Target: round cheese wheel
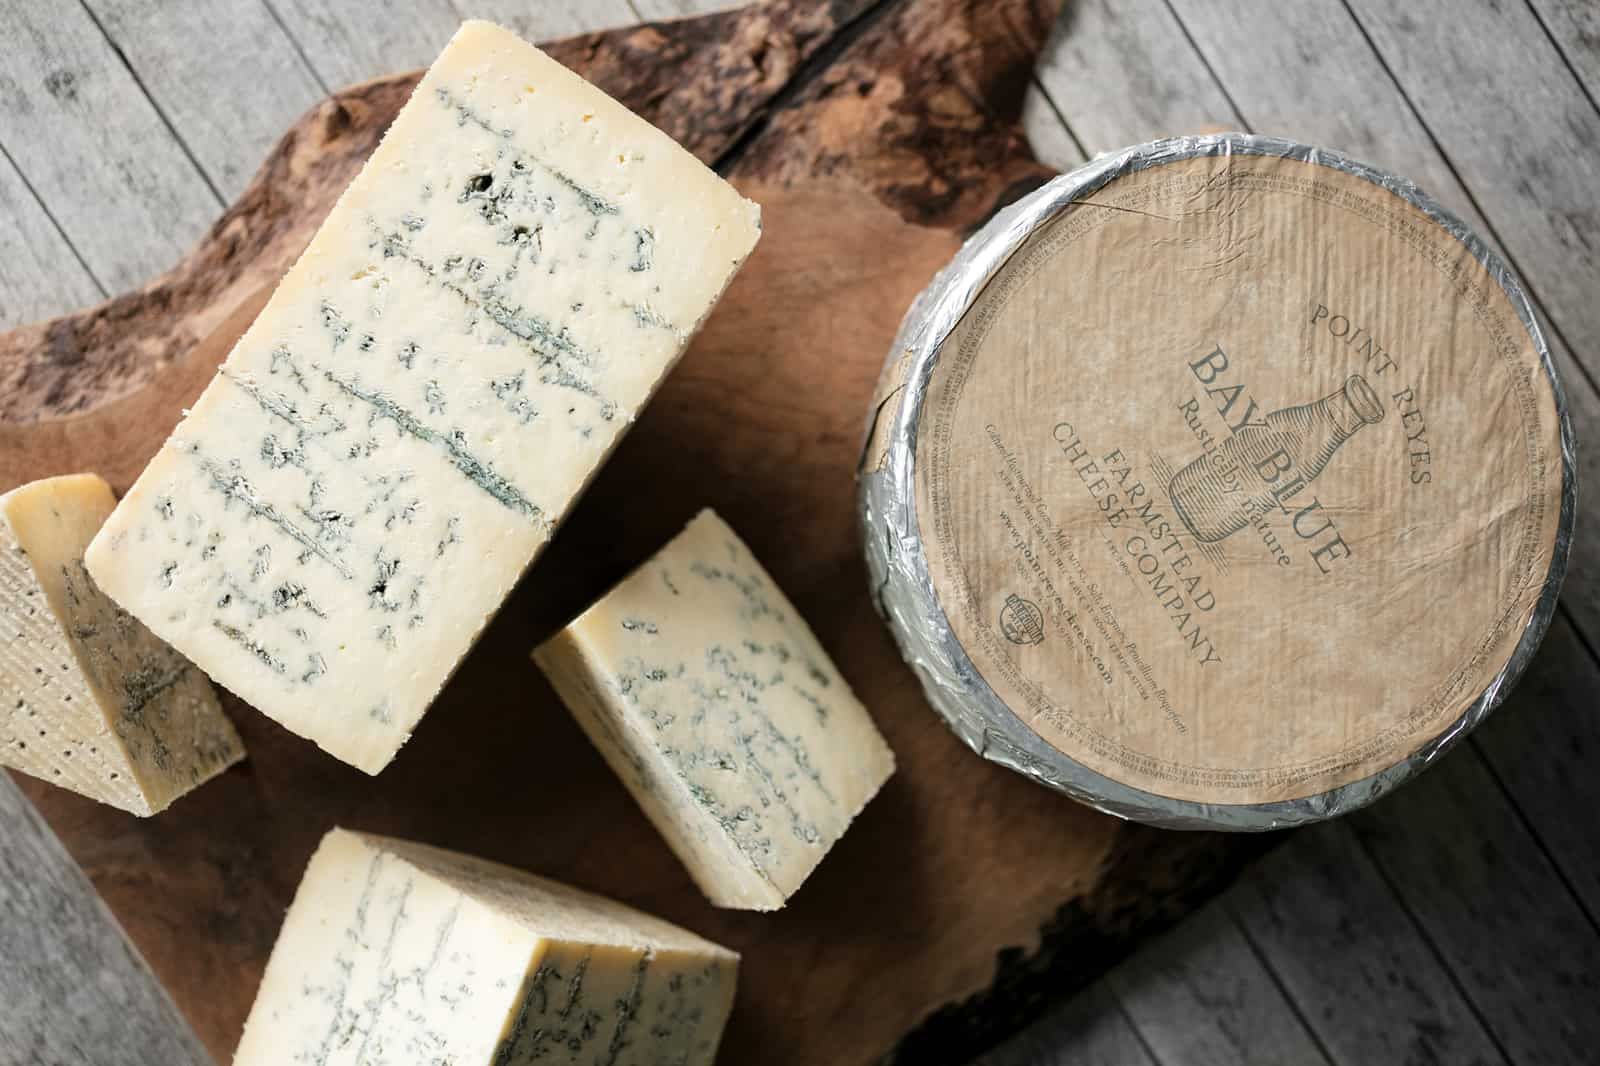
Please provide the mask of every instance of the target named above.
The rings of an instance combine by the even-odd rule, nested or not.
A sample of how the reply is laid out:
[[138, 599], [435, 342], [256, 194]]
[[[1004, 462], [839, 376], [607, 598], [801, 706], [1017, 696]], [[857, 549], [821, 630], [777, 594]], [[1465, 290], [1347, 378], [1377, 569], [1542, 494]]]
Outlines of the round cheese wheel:
[[859, 481], [866, 551], [879, 604], [934, 707], [978, 753], [1117, 815], [1170, 826], [1267, 829], [1328, 817], [1372, 801], [1429, 763], [1494, 709], [1530, 658], [1554, 610], [1574, 514], [1573, 445], [1561, 387], [1527, 299], [1503, 263], [1459, 220], [1404, 180], [1324, 150], [1281, 140], [1232, 134], [1162, 140], [1099, 159], [1006, 208], [972, 239], [910, 310], [884, 372]]

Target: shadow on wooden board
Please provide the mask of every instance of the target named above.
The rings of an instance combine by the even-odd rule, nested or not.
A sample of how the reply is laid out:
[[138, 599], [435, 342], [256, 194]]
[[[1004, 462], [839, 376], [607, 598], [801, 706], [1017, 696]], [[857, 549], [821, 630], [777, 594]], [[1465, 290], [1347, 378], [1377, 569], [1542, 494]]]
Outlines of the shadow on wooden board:
[[[251, 752], [249, 762], [145, 823], [28, 780], [23, 785], [90, 877], [217, 1059], [230, 1058], [285, 908], [316, 841], [333, 824], [403, 836], [486, 856], [623, 899], [734, 947], [746, 957], [724, 1057], [730, 1062], [851, 1063], [963, 1061], [1108, 964], [1138, 932], [1179, 914], [1225, 881], [1264, 841], [1162, 833], [1112, 820], [971, 756], [931, 714], [869, 603], [853, 512], [853, 471], [873, 384], [902, 311], [969, 232], [999, 205], [1048, 178], [1019, 133], [1019, 112], [1037, 53], [1058, 12], [1052, 0], [925, 0], [914, 2], [775, 0], [733, 13], [591, 35], [550, 45], [551, 52], [718, 166], [764, 209], [765, 239], [681, 364], [386, 773], [370, 780], [226, 696]], [[736, 527], [809, 619], [898, 752], [900, 771], [790, 906], [774, 916], [720, 911], [708, 905], [528, 662], [528, 650], [710, 504]], [[416, 83], [415, 73], [354, 86], [314, 109], [290, 130], [247, 190], [187, 259], [143, 289], [91, 310], [0, 335], [0, 487], [58, 472], [94, 468], [125, 490], [297, 254]]]

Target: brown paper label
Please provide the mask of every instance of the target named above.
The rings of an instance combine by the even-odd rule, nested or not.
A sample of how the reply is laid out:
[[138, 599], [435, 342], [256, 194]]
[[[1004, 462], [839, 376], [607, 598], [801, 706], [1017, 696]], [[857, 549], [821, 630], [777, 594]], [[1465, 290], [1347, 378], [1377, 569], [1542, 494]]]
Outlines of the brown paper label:
[[1561, 485], [1555, 400], [1530, 338], [1502, 289], [1459, 241], [1398, 196], [1345, 172], [1292, 160], [1242, 156], [1186, 160], [1120, 177], [1036, 232], [987, 288], [943, 348], [919, 423], [916, 504], [932, 576], [956, 635], [993, 691], [1050, 744], [1103, 775], [1157, 794], [1194, 802], [1257, 803], [1305, 797], [1363, 778], [1407, 756], [1461, 715], [1508, 659], [1531, 615], [1552, 561]]

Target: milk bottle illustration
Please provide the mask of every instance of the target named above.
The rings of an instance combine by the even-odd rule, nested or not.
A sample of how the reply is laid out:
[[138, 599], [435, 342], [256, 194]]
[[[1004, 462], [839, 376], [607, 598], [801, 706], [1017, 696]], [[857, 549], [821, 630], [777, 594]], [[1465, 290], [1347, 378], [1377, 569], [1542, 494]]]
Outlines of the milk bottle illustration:
[[1191, 462], [1173, 476], [1167, 490], [1180, 520], [1202, 542], [1218, 542], [1250, 524], [1256, 516], [1274, 509], [1280, 497], [1287, 498], [1318, 476], [1339, 448], [1362, 427], [1382, 420], [1384, 408], [1373, 390], [1360, 374], [1350, 377], [1340, 389], [1312, 403], [1284, 408], [1266, 415], [1263, 424], [1245, 425], [1212, 451]]

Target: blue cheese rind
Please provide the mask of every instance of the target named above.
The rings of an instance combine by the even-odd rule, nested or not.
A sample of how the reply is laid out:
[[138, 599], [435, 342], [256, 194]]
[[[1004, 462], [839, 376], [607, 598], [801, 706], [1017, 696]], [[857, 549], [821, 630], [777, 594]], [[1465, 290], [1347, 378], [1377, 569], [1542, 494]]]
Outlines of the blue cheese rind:
[[235, 1066], [277, 1066], [285, 1062], [340, 1066], [385, 1062], [450, 1063], [454, 1066], [522, 1066], [536, 1062], [579, 1066], [710, 1066], [733, 1001], [739, 956], [670, 924], [609, 900], [492, 863], [418, 844], [335, 829], [325, 837], [306, 872], [275, 947], [234, 1060]]
[[229, 689], [292, 730], [371, 774], [388, 764], [498, 606], [681, 353], [759, 236], [758, 209], [676, 143], [531, 46], [489, 23], [468, 22], [452, 40], [269, 303], [89, 549], [88, 567], [109, 594]]
[[140, 816], [152, 815], [244, 757], [244, 748], [204, 675], [101, 592], [84, 568], [83, 552], [116, 503], [109, 485], [95, 475], [72, 475], [36, 481], [0, 496], [0, 763]]
[[782, 907], [893, 771], [893, 754], [809, 627], [732, 530], [708, 509], [660, 552], [535, 652], [535, 659], [580, 724], [711, 901], [725, 907], [766, 910]]

